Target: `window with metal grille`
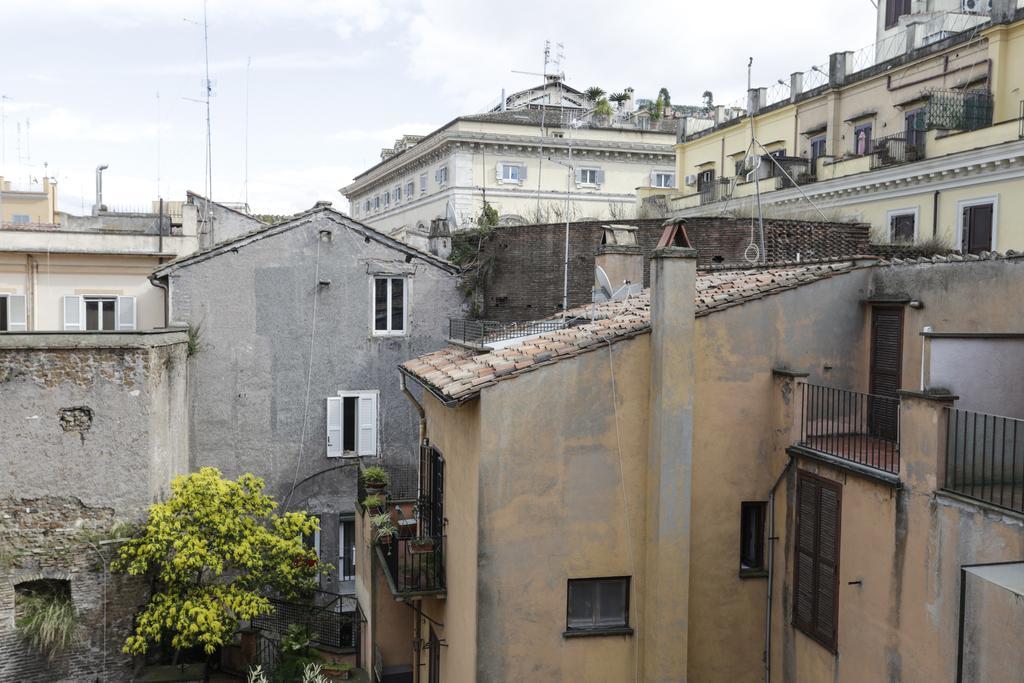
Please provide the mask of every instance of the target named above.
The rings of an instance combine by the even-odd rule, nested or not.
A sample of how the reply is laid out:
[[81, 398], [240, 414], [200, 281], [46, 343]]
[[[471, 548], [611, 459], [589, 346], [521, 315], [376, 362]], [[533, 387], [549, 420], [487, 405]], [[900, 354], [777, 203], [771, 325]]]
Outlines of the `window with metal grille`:
[[793, 626], [835, 654], [837, 647], [838, 593], [841, 505], [842, 486], [838, 483], [801, 470], [798, 474], [796, 503], [797, 511], [794, 573]]
[[611, 577], [613, 578], [573, 579], [568, 580], [568, 600], [566, 634], [571, 635], [575, 632], [622, 630], [629, 628], [629, 577]]
[[741, 525], [740, 568], [741, 574], [756, 572], [760, 573], [765, 569], [764, 554], [764, 538], [766, 503], [761, 501], [741, 503]]

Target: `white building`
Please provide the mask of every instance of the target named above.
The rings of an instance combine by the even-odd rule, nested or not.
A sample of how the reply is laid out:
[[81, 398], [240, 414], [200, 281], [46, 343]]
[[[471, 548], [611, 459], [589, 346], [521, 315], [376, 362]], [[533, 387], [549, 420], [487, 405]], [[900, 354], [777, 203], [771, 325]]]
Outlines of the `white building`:
[[405, 136], [391, 149], [382, 151], [382, 161], [356, 177], [341, 193], [349, 200], [351, 216], [380, 230], [423, 248], [432, 220], [445, 219], [453, 231], [475, 225], [486, 200], [505, 222], [556, 222], [565, 219], [567, 190], [570, 216], [575, 220], [633, 217], [638, 189], [651, 187], [676, 188], [674, 147], [677, 119], [655, 120], [635, 114], [630, 100], [609, 116], [594, 115], [591, 102], [555, 79], [543, 86], [505, 97], [505, 107], [483, 114], [459, 117], [424, 137]]

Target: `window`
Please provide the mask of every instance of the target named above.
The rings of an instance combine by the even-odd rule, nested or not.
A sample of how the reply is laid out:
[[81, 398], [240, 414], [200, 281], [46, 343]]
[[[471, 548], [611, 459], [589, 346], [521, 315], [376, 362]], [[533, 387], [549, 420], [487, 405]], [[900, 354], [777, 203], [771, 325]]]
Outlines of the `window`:
[[377, 194], [374, 198], [374, 208], [375, 210], [379, 210], [381, 205], [381, 197]]
[[906, 143], [912, 150], [908, 148], [908, 155], [912, 153], [914, 157], [907, 160], [916, 160], [923, 157], [926, 131], [926, 112], [923, 108], [905, 113], [905, 131]]
[[410, 199], [414, 196], [415, 185], [414, 181], [409, 181], [406, 185], [405, 194], [408, 199]]
[[710, 187], [714, 182], [715, 178], [715, 171], [713, 168], [706, 170], [700, 172], [697, 177], [697, 185], [698, 191], [702, 191]]
[[364, 204], [364, 212], [368, 214], [371, 208], [371, 203], [369, 199], [367, 199]]
[[449, 178], [448, 173], [448, 166], [440, 166], [436, 171], [436, 182], [442, 186], [447, 184]]
[[376, 277], [373, 281], [374, 290], [373, 331], [373, 335], [400, 335], [405, 333], [406, 311], [406, 280], [401, 277]]
[[854, 132], [854, 152], [858, 155], [865, 155], [871, 153], [872, 124], [864, 124], [855, 127]]
[[343, 581], [355, 580], [355, 555], [356, 551], [355, 524], [351, 514], [342, 514], [339, 519], [339, 579]]
[[9, 294], [7, 295], [0, 295], [0, 332], [20, 332], [27, 331], [26, 306], [26, 297], [23, 295], [17, 295]]
[[741, 511], [740, 575], [764, 575], [765, 570], [764, 553], [765, 521], [767, 504], [763, 502], [741, 502]]
[[393, 191], [394, 196], [396, 204], [400, 202], [402, 198], [402, 190], [401, 186], [396, 186]]
[[420, 187], [420, 192], [423, 193], [427, 192], [427, 175], [428, 174], [424, 173], [420, 175], [419, 181]]
[[899, 18], [904, 15], [910, 14], [910, 0], [885, 0], [886, 4], [885, 15], [885, 29], [894, 27], [898, 22]]
[[511, 183], [516, 184], [520, 183], [526, 179], [527, 171], [525, 165], [509, 162], [502, 162], [498, 164], [497, 175], [497, 180], [504, 183]]
[[363, 391], [361, 392], [339, 392], [337, 396], [328, 397], [326, 407], [327, 457], [375, 456], [377, 452], [378, 391]]
[[889, 234], [890, 242], [895, 243], [913, 243], [916, 237], [917, 209], [891, 211], [887, 214], [889, 229]]
[[651, 186], [659, 188], [671, 188], [675, 187], [675, 176], [674, 172], [666, 171], [654, 171], [651, 175]]
[[811, 169], [813, 173], [816, 169], [816, 163], [817, 159], [826, 155], [826, 136], [820, 136], [810, 140], [810, 153]]
[[30, 223], [30, 216], [25, 214], [13, 214], [12, 218], [12, 222], [16, 224], [25, 224]]
[[131, 331], [136, 329], [136, 297], [120, 296], [63, 296], [64, 330], [111, 331]]
[[841, 498], [842, 487], [838, 483], [801, 470], [798, 474], [796, 503], [797, 509], [794, 574], [793, 621], [796, 628], [834, 653], [837, 649], [837, 633]]
[[390, 191], [386, 191], [383, 196], [383, 204], [386, 209], [390, 204], [391, 196]]
[[318, 528], [311, 534], [304, 535], [302, 539], [303, 544], [306, 548], [314, 551], [318, 559], [321, 559], [320, 533], [320, 527], [322, 524], [320, 515], [310, 515], [318, 520]]
[[581, 168], [576, 170], [576, 181], [578, 185], [598, 186], [604, 182], [604, 171], [598, 168]]
[[629, 576], [615, 578], [585, 579], [569, 579], [568, 584], [568, 598], [566, 632], [566, 636], [591, 633], [631, 633], [628, 617], [629, 601]]
[[995, 203], [992, 199], [965, 202], [960, 204], [961, 219], [960, 250], [965, 253], [976, 254], [994, 249]]

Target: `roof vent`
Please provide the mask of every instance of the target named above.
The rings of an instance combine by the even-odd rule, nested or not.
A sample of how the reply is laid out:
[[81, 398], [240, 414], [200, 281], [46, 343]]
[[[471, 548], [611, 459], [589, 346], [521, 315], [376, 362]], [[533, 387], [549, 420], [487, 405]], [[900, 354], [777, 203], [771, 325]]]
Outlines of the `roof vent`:
[[328, 208], [332, 206], [332, 202], [325, 200], [320, 200], [315, 203], [314, 208]]

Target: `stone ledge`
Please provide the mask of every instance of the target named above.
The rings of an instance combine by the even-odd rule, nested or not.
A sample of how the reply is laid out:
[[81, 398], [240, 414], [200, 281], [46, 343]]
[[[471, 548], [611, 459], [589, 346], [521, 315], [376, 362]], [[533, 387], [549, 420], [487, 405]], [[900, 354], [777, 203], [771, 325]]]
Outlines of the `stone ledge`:
[[141, 349], [187, 343], [189, 331], [185, 328], [164, 328], [155, 330], [124, 332], [89, 332], [43, 331], [7, 333], [0, 334], [0, 350], [23, 350], [38, 351], [68, 349]]

